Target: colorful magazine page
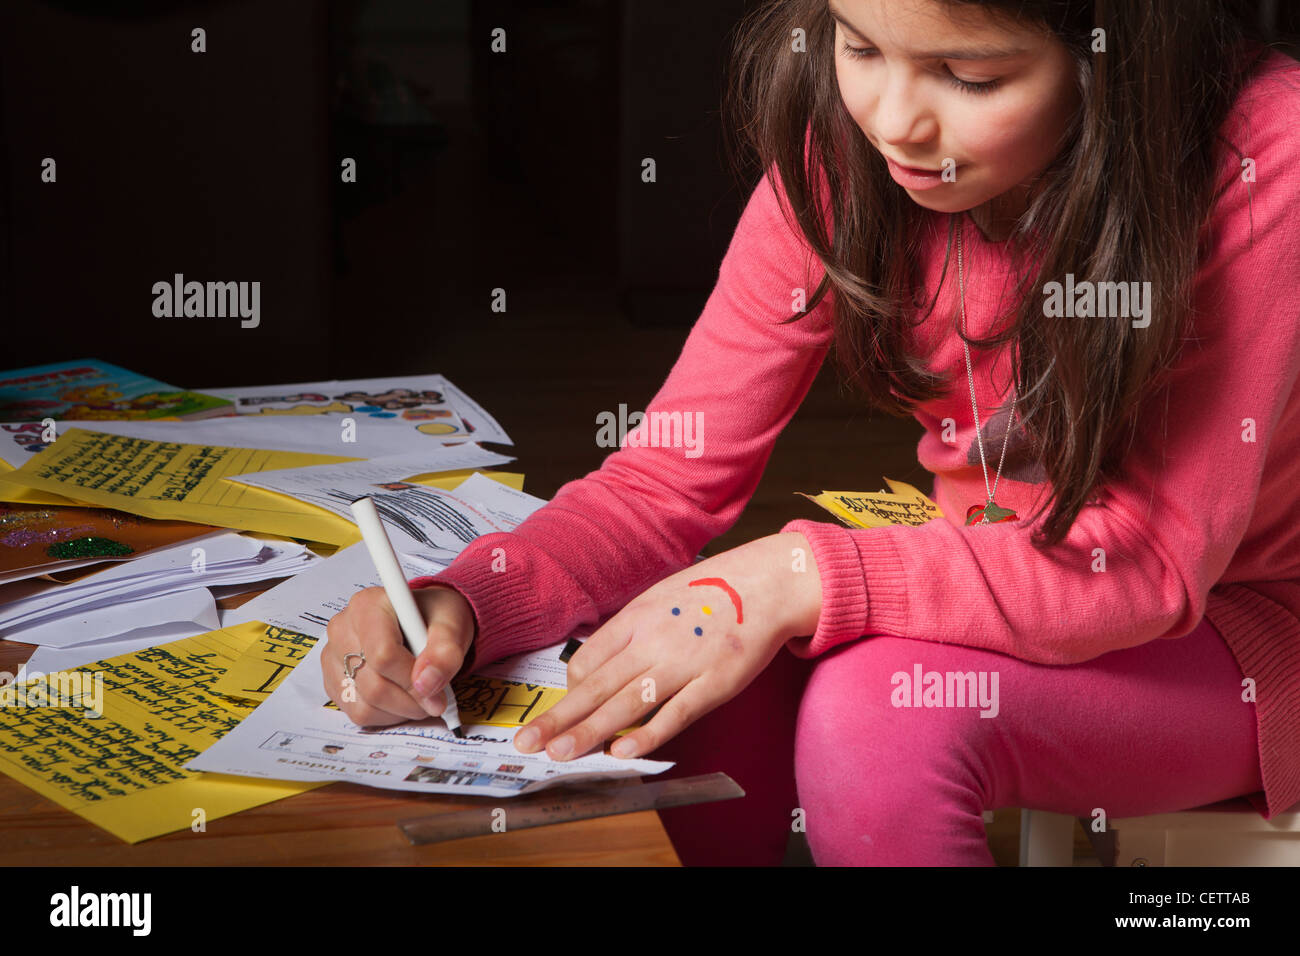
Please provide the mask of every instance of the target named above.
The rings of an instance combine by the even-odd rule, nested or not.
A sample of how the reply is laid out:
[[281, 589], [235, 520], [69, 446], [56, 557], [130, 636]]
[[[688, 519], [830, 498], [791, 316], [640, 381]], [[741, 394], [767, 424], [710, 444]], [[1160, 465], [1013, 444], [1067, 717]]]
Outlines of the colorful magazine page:
[[0, 421], [13, 422], [38, 421], [47, 418], [58, 420], [151, 419], [199, 419], [232, 413], [231, 403], [223, 398], [182, 389], [96, 359], [82, 359], [0, 372]]
[[308, 416], [331, 415], [350, 418], [358, 424], [369, 420], [409, 425], [415, 432], [436, 437], [470, 436], [471, 432], [450, 400], [444, 380], [438, 375], [425, 375], [367, 379], [338, 380], [278, 385], [205, 389], [206, 393], [230, 400], [233, 414], [263, 416]]

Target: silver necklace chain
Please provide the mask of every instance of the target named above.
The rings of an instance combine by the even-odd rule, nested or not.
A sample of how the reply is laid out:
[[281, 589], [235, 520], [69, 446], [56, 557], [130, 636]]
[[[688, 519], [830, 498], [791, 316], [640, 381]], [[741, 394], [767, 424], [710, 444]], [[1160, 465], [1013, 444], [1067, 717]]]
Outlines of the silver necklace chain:
[[[997, 471], [991, 488], [987, 472], [987, 464], [980, 434], [981, 427], [974, 388], [971, 356], [969, 347], [964, 337], [962, 339], [971, 397], [973, 417], [976, 429], [976, 438], [980, 453], [987, 495], [987, 501], [991, 503], [1002, 471], [1017, 399], [1013, 384], [1013, 397], [1007, 430]], [[964, 222], [959, 224], [957, 239], [962, 336], [966, 335], [966, 317], [964, 295], [964, 271], [962, 235], [964, 231]], [[987, 523], [987, 517], [983, 517], [979, 523]]]

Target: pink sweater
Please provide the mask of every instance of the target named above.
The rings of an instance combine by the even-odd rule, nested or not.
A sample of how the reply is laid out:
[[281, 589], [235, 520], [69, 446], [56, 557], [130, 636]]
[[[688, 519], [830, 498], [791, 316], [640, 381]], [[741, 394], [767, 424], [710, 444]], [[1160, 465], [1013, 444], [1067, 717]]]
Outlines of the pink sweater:
[[[1207, 616], [1223, 634], [1245, 675], [1255, 681], [1264, 800], [1254, 803], [1266, 819], [1300, 801], [1300, 389], [1300, 63], [1273, 52], [1242, 94], [1222, 132], [1255, 162], [1256, 183], [1245, 183], [1237, 156], [1227, 151], [1218, 184], [1229, 184], [1214, 213], [1208, 255], [1195, 278], [1196, 340], [1184, 349], [1167, 401], [1148, 403], [1121, 482], [1081, 512], [1064, 542], [1044, 555], [1029, 545], [1027, 521], [966, 527], [966, 508], [986, 499], [956, 314], [955, 257], [938, 306], [918, 332], [933, 348], [931, 367], [955, 373], [953, 391], [915, 411], [926, 432], [918, 446], [918, 461], [935, 475], [934, 496], [946, 516], [916, 528], [850, 529], [830, 521], [794, 520], [781, 529], [805, 534], [822, 580], [822, 610], [815, 634], [789, 643], [794, 654], [811, 658], [847, 641], [886, 634], [984, 648], [1042, 664], [1070, 664], [1156, 639], [1181, 638]], [[626, 443], [589, 476], [568, 483], [513, 533], [486, 535], [472, 542], [446, 571], [411, 584], [449, 583], [473, 605], [479, 628], [473, 665], [558, 642], [579, 626], [596, 624], [657, 581], [689, 565], [704, 544], [731, 528], [754, 492], [778, 436], [803, 400], [831, 345], [830, 297], [798, 322], [783, 327], [796, 287], [812, 292], [822, 275], [815, 259], [780, 210], [773, 173], [754, 189], [721, 265], [718, 282], [666, 381], [646, 410], [703, 415], [704, 454]], [[1009, 266], [1006, 249], [965, 224], [967, 330], [985, 335]], [[990, 481], [1001, 451], [1010, 381], [1007, 355], [971, 350]], [[1014, 433], [996, 498], [1026, 517], [1046, 484]], [[939, 284], [947, 217], [933, 214], [924, 262], [927, 300]], [[797, 490], [816, 492], [843, 479], [811, 473]], [[881, 475], [863, 473], [850, 490], [876, 490]], [[492, 550], [505, 548], [506, 573], [494, 572]], [[942, 441], [945, 418], [955, 423], [955, 443]], [[1097, 548], [1105, 551], [1105, 571], [1095, 570]]]

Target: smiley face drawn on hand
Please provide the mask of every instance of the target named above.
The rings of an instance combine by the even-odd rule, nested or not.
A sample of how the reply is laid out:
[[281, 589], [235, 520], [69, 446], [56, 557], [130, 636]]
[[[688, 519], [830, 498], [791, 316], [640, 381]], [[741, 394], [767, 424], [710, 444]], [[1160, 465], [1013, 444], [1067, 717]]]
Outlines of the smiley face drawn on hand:
[[[689, 582], [688, 587], [699, 586], [712, 586], [720, 588], [727, 594], [736, 610], [736, 619], [738, 624], [743, 622], [743, 611], [742, 600], [737, 592], [721, 578], [704, 578]], [[739, 638], [731, 634], [727, 634], [728, 644], [739, 650]], [[707, 616], [711, 616], [713, 612], [711, 606], [705, 605], [701, 607], [701, 612]], [[693, 632], [698, 636], [703, 636], [703, 629], [697, 625]], [[672, 610], [673, 616], [680, 616], [681, 609], [675, 606]]]

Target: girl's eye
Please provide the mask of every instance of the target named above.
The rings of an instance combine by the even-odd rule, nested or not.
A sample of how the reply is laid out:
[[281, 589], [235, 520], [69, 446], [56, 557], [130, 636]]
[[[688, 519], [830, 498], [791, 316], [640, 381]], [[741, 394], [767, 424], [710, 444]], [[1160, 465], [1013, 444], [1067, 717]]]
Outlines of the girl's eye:
[[[951, 73], [951, 69], [945, 68], [952, 85], [965, 92], [975, 94], [987, 94], [995, 90], [1000, 84], [1001, 80], [994, 80], [982, 82], [974, 82], [962, 80]], [[841, 46], [841, 53], [851, 59], [867, 59], [873, 56], [877, 51], [873, 48], [857, 48], [843, 42]]]
[[986, 94], [992, 92], [999, 86], [1001, 81], [997, 79], [983, 82], [973, 82], [962, 80], [951, 73], [951, 70], [946, 67], [951, 83], [959, 89], [969, 93], [978, 94]]
[[852, 59], [864, 59], [876, 52], [873, 48], [859, 48], [848, 45], [847, 42], [843, 42], [841, 48], [841, 52], [846, 56]]

